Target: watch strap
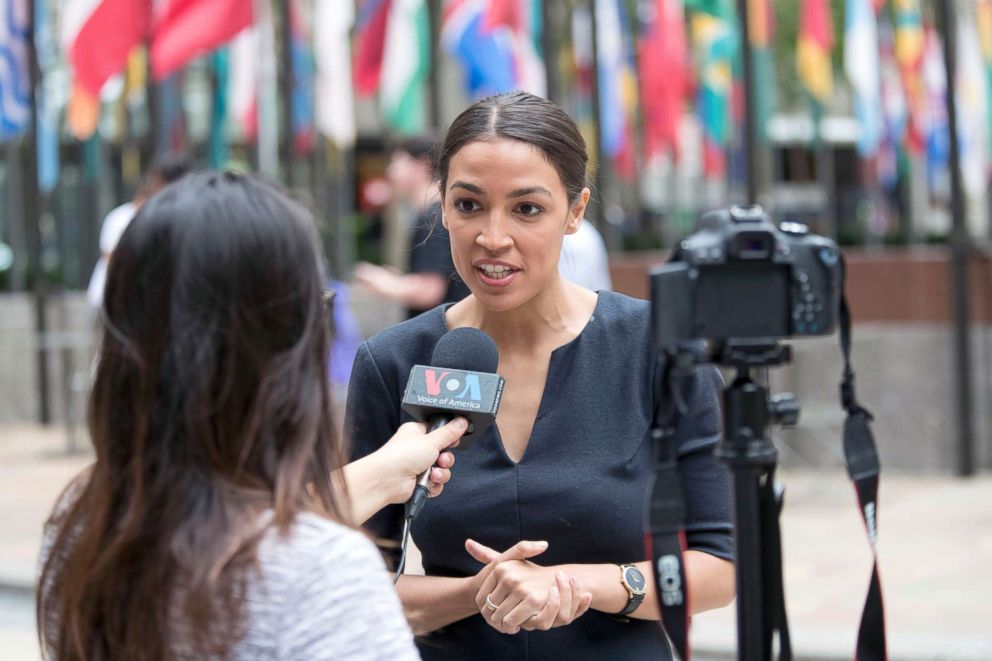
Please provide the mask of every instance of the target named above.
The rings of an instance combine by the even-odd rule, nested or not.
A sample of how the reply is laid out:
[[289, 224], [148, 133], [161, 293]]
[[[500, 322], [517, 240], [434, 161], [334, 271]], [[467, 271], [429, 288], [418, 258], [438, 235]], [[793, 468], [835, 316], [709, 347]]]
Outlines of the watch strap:
[[635, 611], [643, 601], [645, 596], [644, 594], [635, 594], [631, 593], [628, 602], [624, 610], [617, 614], [623, 617]]
[[626, 616], [635, 611], [644, 600], [645, 593], [635, 593], [629, 586], [626, 579], [626, 571], [628, 567], [632, 567], [632, 565], [619, 564], [621, 575], [621, 583], [628, 593], [628, 601], [623, 610], [615, 614], [616, 617], [626, 619]]

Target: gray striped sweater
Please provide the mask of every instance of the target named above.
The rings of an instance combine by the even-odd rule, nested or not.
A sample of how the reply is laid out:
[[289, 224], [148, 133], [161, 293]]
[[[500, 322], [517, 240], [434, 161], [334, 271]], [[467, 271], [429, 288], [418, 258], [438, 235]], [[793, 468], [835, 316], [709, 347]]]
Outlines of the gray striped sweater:
[[[340, 524], [306, 513], [299, 516], [285, 538], [273, 528], [267, 532], [258, 546], [258, 572], [253, 572], [245, 604], [247, 633], [229, 652], [230, 659], [248, 659], [388, 661], [419, 659], [410, 630], [382, 559], [373, 544], [361, 534]], [[176, 608], [172, 629], [172, 651], [178, 659], [203, 658], [191, 646], [186, 626]], [[49, 554], [56, 530], [50, 523], [46, 528], [41, 563]]]

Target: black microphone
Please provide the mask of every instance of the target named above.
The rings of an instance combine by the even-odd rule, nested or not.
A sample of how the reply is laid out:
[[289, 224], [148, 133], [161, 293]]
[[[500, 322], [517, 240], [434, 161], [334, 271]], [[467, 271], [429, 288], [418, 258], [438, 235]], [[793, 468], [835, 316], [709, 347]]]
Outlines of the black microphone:
[[[483, 433], [495, 420], [505, 381], [496, 373], [499, 360], [498, 350], [492, 339], [483, 331], [473, 328], [459, 328], [447, 332], [438, 342], [433, 351], [430, 366], [416, 365], [412, 368], [401, 407], [419, 421], [426, 421], [429, 433], [441, 427], [457, 417], [465, 417], [469, 424], [460, 444], [464, 447]], [[417, 484], [407, 506], [407, 518], [413, 520], [421, 510], [429, 494], [427, 485], [430, 472], [429, 468], [418, 477]]]

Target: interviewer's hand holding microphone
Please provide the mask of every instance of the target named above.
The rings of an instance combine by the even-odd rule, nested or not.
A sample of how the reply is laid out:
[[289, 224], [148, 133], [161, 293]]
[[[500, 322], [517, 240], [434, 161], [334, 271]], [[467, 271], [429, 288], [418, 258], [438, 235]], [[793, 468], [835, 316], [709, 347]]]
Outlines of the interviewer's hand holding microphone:
[[407, 502], [413, 492], [419, 475], [430, 469], [428, 487], [430, 496], [438, 496], [451, 478], [451, 469], [455, 460], [450, 448], [456, 447], [467, 428], [467, 420], [459, 417], [428, 434], [424, 423], [412, 422], [402, 425], [387, 443], [377, 451], [344, 467], [342, 473], [347, 484], [351, 505], [352, 522], [358, 526], [387, 505]]

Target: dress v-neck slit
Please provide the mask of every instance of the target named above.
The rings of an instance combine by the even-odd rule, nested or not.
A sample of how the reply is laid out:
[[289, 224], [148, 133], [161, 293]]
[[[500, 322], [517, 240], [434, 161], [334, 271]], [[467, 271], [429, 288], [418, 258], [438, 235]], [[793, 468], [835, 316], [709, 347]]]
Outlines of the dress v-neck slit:
[[[494, 421], [492, 427], [498, 444], [498, 448], [503, 458], [510, 464], [515, 467], [523, 463], [531, 446], [531, 442], [535, 436], [536, 427], [545, 413], [544, 409], [548, 399], [548, 385], [552, 380], [552, 371], [555, 367], [557, 357], [574, 347], [587, 332], [596, 320], [602, 300], [601, 294], [597, 292], [596, 303], [589, 318], [575, 337], [552, 350], [549, 359], [548, 369], [537, 411], [532, 424], [526, 447], [518, 460], [514, 460], [507, 451], [498, 422]], [[454, 303], [443, 305], [440, 318], [446, 332], [451, 330], [447, 322], [446, 314], [448, 310]]]

